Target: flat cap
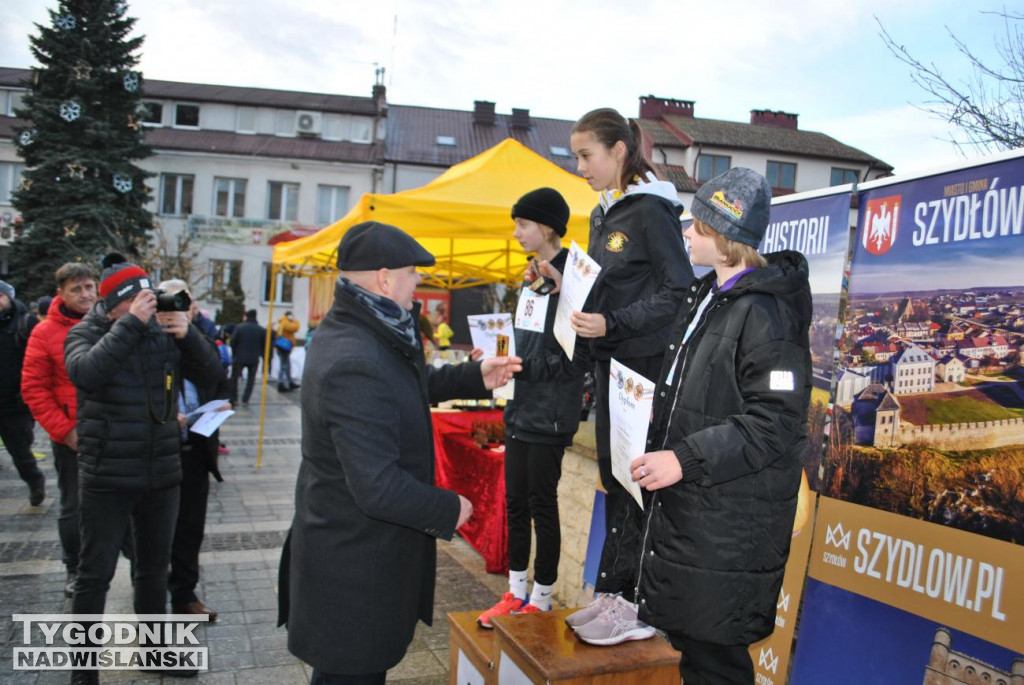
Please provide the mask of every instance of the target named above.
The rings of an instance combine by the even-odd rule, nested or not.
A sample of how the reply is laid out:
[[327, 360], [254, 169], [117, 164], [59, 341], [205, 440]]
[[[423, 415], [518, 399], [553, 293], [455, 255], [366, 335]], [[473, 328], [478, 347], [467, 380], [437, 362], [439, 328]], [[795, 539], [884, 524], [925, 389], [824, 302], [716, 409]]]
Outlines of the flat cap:
[[394, 269], [410, 266], [433, 266], [436, 262], [435, 257], [407, 233], [394, 226], [373, 221], [358, 224], [349, 229], [340, 241], [337, 252], [337, 266], [342, 271], [369, 271], [384, 268]]

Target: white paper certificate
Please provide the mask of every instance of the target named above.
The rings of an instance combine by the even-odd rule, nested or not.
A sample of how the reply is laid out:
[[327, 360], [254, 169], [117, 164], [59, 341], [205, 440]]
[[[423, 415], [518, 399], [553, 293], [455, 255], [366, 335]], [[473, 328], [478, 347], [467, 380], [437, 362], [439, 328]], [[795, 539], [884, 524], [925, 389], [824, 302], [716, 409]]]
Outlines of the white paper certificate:
[[232, 416], [235, 412], [230, 409], [225, 411], [210, 411], [203, 413], [199, 419], [191, 426], [190, 431], [209, 438], [226, 420]]
[[[499, 337], [507, 341], [508, 348], [507, 356], [515, 356], [515, 340], [511, 313], [498, 313], [497, 314], [471, 315], [467, 317], [469, 325], [473, 347], [483, 350], [483, 359], [495, 357], [498, 351]], [[511, 400], [514, 394], [514, 381], [510, 380], [506, 385], [493, 391], [495, 397]]]
[[610, 362], [609, 397], [611, 465], [613, 474], [643, 509], [640, 486], [631, 479], [631, 464], [633, 460], [647, 452], [647, 438], [652, 412], [655, 383], [636, 373], [613, 358]]
[[571, 315], [573, 311], [581, 311], [601, 269], [601, 268], [574, 240], [570, 246], [559, 293], [560, 297], [553, 326], [553, 333], [569, 359], [573, 359], [576, 338], [576, 334], [571, 325]]

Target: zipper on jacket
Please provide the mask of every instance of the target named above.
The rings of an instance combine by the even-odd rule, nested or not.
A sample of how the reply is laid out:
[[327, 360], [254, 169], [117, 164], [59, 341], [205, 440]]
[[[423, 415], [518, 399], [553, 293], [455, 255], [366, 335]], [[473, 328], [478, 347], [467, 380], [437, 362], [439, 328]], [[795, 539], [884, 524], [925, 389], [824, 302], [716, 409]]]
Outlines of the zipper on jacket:
[[[655, 490], [650, 501], [650, 507], [644, 527], [644, 531], [641, 543], [640, 557], [637, 578], [634, 590], [634, 596], [638, 603], [641, 599], [639, 591], [642, 577], [642, 569], [647, 551], [646, 547], [649, 536], [650, 525], [654, 510], [658, 505], [657, 498], [658, 492]], [[673, 396], [673, 403], [667, 419], [662, 443], [659, 449], [664, 450], [667, 445], [672, 416], [677, 405], [684, 378], [684, 372], [688, 362], [688, 357], [692, 347], [686, 343], [686, 348], [683, 352], [680, 367], [675, 371], [678, 382], [676, 390]], [[692, 340], [707, 322], [710, 314], [719, 306], [720, 300], [716, 299], [704, 310], [698, 323], [691, 334], [689, 340]]]

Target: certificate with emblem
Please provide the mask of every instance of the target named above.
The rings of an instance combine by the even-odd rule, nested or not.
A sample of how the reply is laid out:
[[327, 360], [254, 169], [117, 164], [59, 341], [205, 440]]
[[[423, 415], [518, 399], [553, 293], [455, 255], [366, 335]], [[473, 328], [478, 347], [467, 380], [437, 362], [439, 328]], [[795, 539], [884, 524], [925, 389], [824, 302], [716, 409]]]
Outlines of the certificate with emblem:
[[631, 462], [647, 452], [647, 439], [653, 407], [654, 383], [612, 358], [610, 364], [609, 394], [610, 444], [612, 473], [643, 509], [641, 487], [631, 479]]
[[553, 333], [569, 359], [573, 359], [576, 340], [576, 334], [571, 325], [571, 314], [575, 311], [582, 311], [583, 306], [593, 287], [601, 268], [576, 242], [572, 240], [562, 279], [559, 300], [553, 327]]
[[[467, 317], [469, 325], [473, 347], [483, 350], [483, 359], [499, 356], [515, 356], [515, 343], [512, 318], [510, 313], [495, 313], [497, 314], [471, 315]], [[514, 392], [514, 380], [510, 380], [504, 387], [496, 388], [493, 392], [495, 397], [499, 397], [508, 400], [512, 399]]]

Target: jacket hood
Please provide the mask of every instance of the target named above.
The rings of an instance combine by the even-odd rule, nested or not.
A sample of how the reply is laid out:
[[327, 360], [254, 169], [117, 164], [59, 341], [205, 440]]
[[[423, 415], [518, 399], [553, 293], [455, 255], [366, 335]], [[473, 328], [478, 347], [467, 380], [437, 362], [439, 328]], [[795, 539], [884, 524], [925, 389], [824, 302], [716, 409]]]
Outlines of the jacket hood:
[[675, 187], [671, 182], [659, 180], [652, 172], [648, 172], [645, 180], [637, 179], [636, 183], [630, 184], [624, 192], [616, 191], [601, 191], [599, 198], [600, 205], [606, 213], [613, 205], [625, 198], [645, 194], [654, 195], [667, 201], [674, 206], [678, 207], [679, 213], [683, 211], [684, 207], [677, 194]]
[[[765, 267], [756, 269], [742, 276], [739, 280], [728, 292], [729, 297], [749, 293], [762, 293], [774, 296], [786, 302], [796, 313], [810, 317], [812, 309], [809, 281], [809, 269], [806, 259], [801, 253], [794, 251], [783, 251], [763, 255], [768, 263]], [[702, 279], [709, 283], [716, 277], [713, 270]]]
[[84, 315], [80, 318], [74, 318], [67, 315], [60, 309], [66, 304], [59, 295], [53, 297], [47, 317], [47, 321], [52, 321], [56, 324], [65, 327], [70, 327], [78, 323], [84, 319]]

